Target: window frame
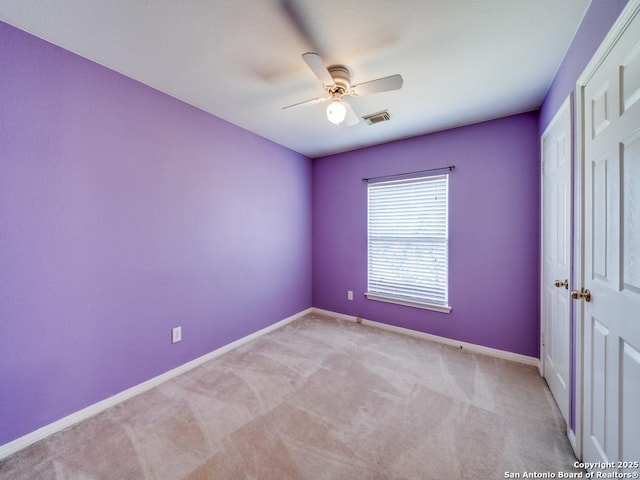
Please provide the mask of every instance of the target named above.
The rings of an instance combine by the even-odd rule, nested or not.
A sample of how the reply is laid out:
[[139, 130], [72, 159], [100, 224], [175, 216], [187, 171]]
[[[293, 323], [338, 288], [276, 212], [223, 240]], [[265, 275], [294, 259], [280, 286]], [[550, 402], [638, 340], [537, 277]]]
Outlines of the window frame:
[[[414, 177], [414, 178], [373, 183], [367, 184], [367, 290], [365, 295], [368, 299], [435, 311], [448, 314], [453, 308], [449, 305], [449, 204], [449, 174]], [[371, 205], [371, 189], [390, 186], [423, 183], [427, 186], [429, 183], [444, 180], [444, 237], [435, 237], [445, 240], [437, 242], [440, 247], [444, 244], [445, 280], [437, 286], [444, 286], [443, 302], [431, 302], [424, 298], [407, 294], [394, 295], [387, 292], [376, 291], [371, 284], [372, 272], [372, 262], [371, 219], [372, 212]], [[426, 235], [420, 235], [420, 242], [429, 242], [430, 237]], [[422, 273], [426, 276], [430, 273], [423, 269]], [[431, 244], [435, 244], [431, 236]], [[414, 244], [417, 242], [409, 242]]]

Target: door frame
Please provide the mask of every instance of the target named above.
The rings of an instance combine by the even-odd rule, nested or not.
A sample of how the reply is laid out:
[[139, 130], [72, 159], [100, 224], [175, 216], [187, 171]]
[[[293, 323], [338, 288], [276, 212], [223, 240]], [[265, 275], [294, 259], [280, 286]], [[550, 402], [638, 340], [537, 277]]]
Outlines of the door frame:
[[[574, 118], [572, 106], [573, 95], [569, 94], [558, 109], [540, 137], [540, 166], [541, 170], [540, 191], [540, 273], [540, 354], [539, 373], [545, 379], [547, 366], [545, 360], [545, 347], [548, 343], [548, 333], [544, 323], [545, 301], [545, 276], [544, 247], [545, 234], [544, 201], [544, 139], [556, 125], [567, 108], [568, 109], [570, 130], [568, 139], [570, 143], [571, 154], [569, 159], [572, 177], [574, 171], [574, 146], [575, 142], [574, 135]], [[575, 222], [573, 217], [574, 191], [573, 176], [571, 180], [569, 225], [570, 230], [568, 239], [569, 245], [569, 272], [568, 277], [570, 286], [574, 284], [573, 274], [574, 254], [574, 238]], [[572, 400], [571, 386], [569, 386], [568, 410], [566, 424], [566, 432], [569, 437], [571, 430]], [[572, 385], [574, 373], [571, 368], [573, 348], [571, 342], [567, 345], [570, 362], [568, 376], [568, 381]], [[573, 338], [573, 328], [574, 318], [572, 301], [569, 305], [569, 317], [570, 326], [569, 339]]]
[[[576, 126], [574, 192], [575, 197], [574, 210], [574, 216], [577, 222], [574, 240], [575, 251], [574, 284], [578, 289], [584, 285], [585, 247], [585, 206], [584, 202], [585, 178], [585, 150], [584, 145], [587, 129], [584, 104], [585, 100], [584, 90], [586, 85], [634, 18], [640, 13], [640, 0], [629, 0], [576, 82], [575, 121]], [[575, 420], [574, 431], [570, 432], [569, 439], [578, 458], [583, 460], [584, 388], [584, 302], [578, 302], [574, 307], [576, 321], [575, 368], [575, 395], [574, 404]]]

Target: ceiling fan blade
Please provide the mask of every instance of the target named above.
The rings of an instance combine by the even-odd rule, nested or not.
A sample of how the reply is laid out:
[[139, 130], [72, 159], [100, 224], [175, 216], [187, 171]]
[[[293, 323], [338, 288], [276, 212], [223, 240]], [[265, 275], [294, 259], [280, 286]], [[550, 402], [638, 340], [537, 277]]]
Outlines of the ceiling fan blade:
[[293, 104], [286, 106], [281, 109], [286, 109], [299, 106], [308, 105], [313, 105], [319, 103], [321, 103], [330, 99], [332, 97], [318, 97], [313, 99], [307, 100]]
[[288, 19], [290, 24], [293, 26], [301, 38], [312, 48], [317, 51], [322, 51], [318, 45], [316, 40], [317, 32], [313, 28], [315, 24], [310, 22], [299, 3], [294, 0], [280, 0], [280, 6], [283, 12]]
[[317, 53], [311, 52], [307, 52], [302, 55], [303, 59], [319, 80], [325, 85], [334, 85], [334, 80], [324, 63], [322, 59]]
[[358, 123], [359, 119], [357, 115], [351, 106], [348, 102], [342, 102], [344, 103], [346, 107], [346, 111], [345, 122], [347, 126], [352, 126]]
[[356, 95], [362, 95], [375, 93], [400, 89], [403, 84], [403, 79], [401, 75], [397, 74], [361, 83], [354, 86], [353, 89]]

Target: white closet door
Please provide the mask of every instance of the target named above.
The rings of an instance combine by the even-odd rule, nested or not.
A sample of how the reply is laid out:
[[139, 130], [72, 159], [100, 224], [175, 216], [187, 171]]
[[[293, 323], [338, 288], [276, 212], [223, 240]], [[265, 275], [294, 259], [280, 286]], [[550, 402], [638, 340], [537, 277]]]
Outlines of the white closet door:
[[583, 92], [584, 126], [584, 287], [591, 292], [591, 301], [581, 300], [584, 304], [582, 323], [584, 358], [583, 458], [590, 462], [640, 461], [640, 18], [636, 13], [585, 84]]
[[543, 344], [542, 348], [544, 377], [566, 422], [569, 423], [570, 383], [571, 319], [569, 288], [571, 253], [571, 162], [572, 156], [570, 99], [568, 98], [542, 136], [542, 299], [541, 318]]

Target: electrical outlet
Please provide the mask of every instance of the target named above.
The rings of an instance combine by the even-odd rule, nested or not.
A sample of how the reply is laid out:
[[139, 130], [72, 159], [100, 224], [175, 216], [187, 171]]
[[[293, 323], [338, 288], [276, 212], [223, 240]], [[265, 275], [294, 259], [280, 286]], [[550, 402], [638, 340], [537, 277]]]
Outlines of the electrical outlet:
[[352, 301], [353, 299], [353, 291], [349, 290], [347, 293], [347, 296], [348, 300]]
[[172, 343], [176, 343], [181, 341], [182, 337], [181, 326], [177, 326], [179, 327], [174, 327], [172, 330]]

